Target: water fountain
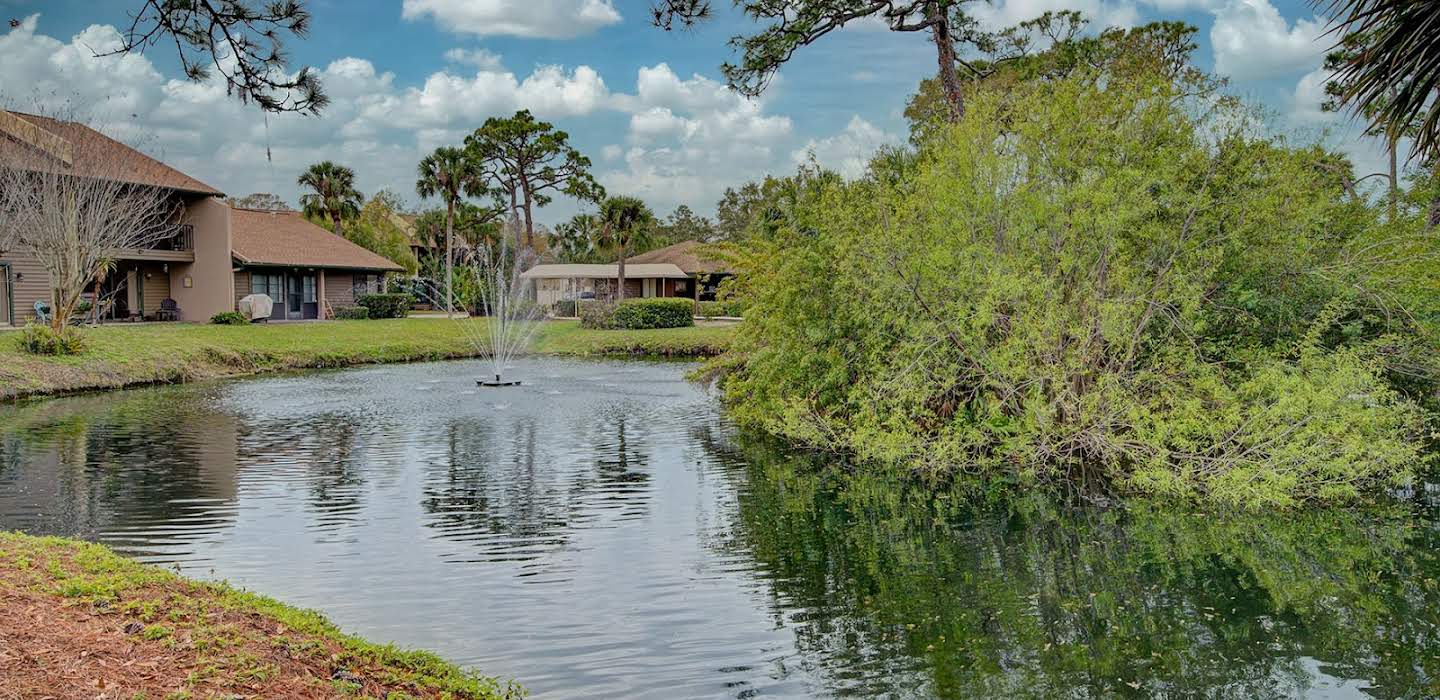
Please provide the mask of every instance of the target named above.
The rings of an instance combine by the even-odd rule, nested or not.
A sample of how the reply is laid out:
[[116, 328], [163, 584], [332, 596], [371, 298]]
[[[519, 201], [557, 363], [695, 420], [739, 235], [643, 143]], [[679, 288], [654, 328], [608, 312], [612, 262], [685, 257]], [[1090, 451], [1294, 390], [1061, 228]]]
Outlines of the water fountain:
[[[455, 266], [453, 271], [456, 290], [466, 290], [489, 322], [479, 323], [463, 318], [453, 319], [482, 358], [490, 362], [490, 375], [476, 380], [478, 387], [507, 387], [520, 385], [522, 380], [505, 377], [505, 372], [515, 358], [524, 352], [545, 314], [543, 308], [524, 294], [522, 272], [532, 266], [538, 257], [531, 249], [517, 245], [513, 252], [507, 244], [511, 231], [506, 230], [500, 237], [500, 242], [493, 246], [482, 246], [472, 249], [472, 254], [466, 262]], [[437, 308], [445, 309], [445, 295], [443, 287], [436, 285], [420, 292]]]

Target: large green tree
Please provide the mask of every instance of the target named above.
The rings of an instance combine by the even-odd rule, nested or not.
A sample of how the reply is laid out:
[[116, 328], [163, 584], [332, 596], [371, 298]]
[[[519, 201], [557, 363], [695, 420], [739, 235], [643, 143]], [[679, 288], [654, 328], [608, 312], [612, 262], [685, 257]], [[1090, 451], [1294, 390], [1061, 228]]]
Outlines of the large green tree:
[[600, 217], [596, 214], [588, 213], [575, 214], [569, 221], [556, 225], [552, 238], [550, 250], [558, 262], [567, 263], [603, 263], [602, 253], [597, 246], [597, 239], [602, 226]]
[[590, 174], [591, 161], [569, 144], [569, 134], [550, 123], [538, 120], [527, 110], [519, 110], [510, 118], [490, 118], [464, 141], [471, 160], [495, 164], [496, 178], [509, 198], [512, 211], [523, 222], [526, 248], [533, 250], [535, 246], [534, 208], [547, 206], [557, 192], [582, 201], [601, 201], [605, 192]]
[[453, 299], [454, 230], [456, 211], [465, 196], [478, 196], [487, 191], [489, 176], [483, 162], [464, 149], [452, 147], [440, 147], [419, 162], [416, 191], [423, 198], [438, 197], [445, 203], [445, 308], [448, 313], [453, 311]]
[[357, 216], [365, 198], [355, 187], [355, 174], [353, 170], [330, 161], [324, 161], [309, 167], [296, 181], [301, 186], [309, 189], [310, 193], [301, 196], [302, 210], [306, 216], [318, 217], [331, 222], [333, 232], [338, 236], [343, 236], [343, 220]]
[[419, 263], [410, 246], [410, 240], [401, 217], [403, 205], [397, 194], [389, 190], [381, 190], [366, 202], [355, 219], [345, 230], [345, 238], [401, 266], [410, 274], [415, 274], [419, 268]]
[[599, 247], [613, 251], [617, 257], [618, 277], [617, 300], [625, 299], [626, 258], [630, 251], [653, 233], [655, 218], [649, 207], [640, 199], [628, 196], [614, 196], [606, 199], [599, 208], [600, 229], [596, 234], [596, 242]]
[[184, 74], [193, 81], [204, 81], [217, 73], [224, 79], [228, 93], [244, 102], [253, 103], [266, 112], [299, 112], [317, 114], [330, 103], [314, 70], [306, 66], [291, 75], [282, 34], [303, 38], [309, 33], [311, 16], [303, 0], [145, 0], [138, 11], [132, 12], [130, 25], [122, 34], [120, 47], [102, 54], [142, 53], [155, 45], [173, 47]]
[[[768, 23], [766, 27], [754, 35], [733, 37], [731, 44], [742, 51], [740, 62], [723, 64], [722, 71], [731, 87], [742, 94], [754, 96], [763, 92], [775, 74], [800, 48], [812, 44], [827, 35], [857, 21], [879, 22], [892, 31], [927, 33], [935, 48], [938, 68], [937, 77], [942, 86], [951, 117], [957, 119], [963, 116], [965, 108], [960, 76], [957, 72], [957, 46], [963, 43], [984, 45], [989, 39], [963, 8], [973, 0], [735, 0], [735, 6], [756, 21]], [[652, 5], [655, 25], [668, 29], [678, 24], [687, 26], [712, 17], [711, 0], [662, 0]]]

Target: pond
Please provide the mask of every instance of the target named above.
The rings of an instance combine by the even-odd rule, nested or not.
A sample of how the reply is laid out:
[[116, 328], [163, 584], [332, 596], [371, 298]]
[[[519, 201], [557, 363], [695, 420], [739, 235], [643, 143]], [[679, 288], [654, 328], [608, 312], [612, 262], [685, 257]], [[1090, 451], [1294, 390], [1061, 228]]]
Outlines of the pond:
[[1065, 508], [1035, 496], [985, 510], [881, 480], [820, 478], [807, 459], [735, 432], [705, 389], [684, 381], [685, 364], [532, 360], [516, 367], [526, 386], [501, 390], [475, 387], [482, 364], [463, 362], [380, 367], [150, 389], [0, 408], [0, 529], [84, 537], [200, 578], [219, 578], [327, 614], [345, 629], [374, 640], [430, 649], [488, 673], [518, 678], [540, 698], [944, 697], [1221, 697], [1414, 698], [1440, 695], [1440, 522], [1428, 487], [1387, 508], [1234, 517], [1145, 506], [1103, 509]]

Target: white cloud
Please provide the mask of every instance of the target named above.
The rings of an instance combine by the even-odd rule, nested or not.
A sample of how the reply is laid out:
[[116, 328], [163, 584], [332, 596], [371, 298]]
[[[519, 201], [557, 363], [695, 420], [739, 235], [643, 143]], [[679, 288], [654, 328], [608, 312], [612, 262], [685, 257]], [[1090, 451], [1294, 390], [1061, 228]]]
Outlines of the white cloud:
[[1326, 30], [1324, 20], [1297, 18], [1292, 27], [1268, 0], [1227, 0], [1226, 4], [1216, 11], [1216, 18], [1210, 32], [1216, 72], [1236, 79], [1257, 79], [1287, 75], [1305, 67], [1314, 65], [1327, 47], [1321, 39]]
[[876, 127], [855, 114], [841, 133], [822, 139], [808, 141], [804, 148], [794, 151], [791, 155], [792, 162], [799, 165], [813, 156], [822, 166], [834, 169], [847, 178], [856, 178], [865, 174], [870, 160], [880, 147], [900, 143], [900, 138]]
[[469, 65], [484, 70], [499, 70], [502, 66], [502, 56], [482, 48], [478, 49], [472, 49], [455, 48], [447, 51], [444, 56], [449, 63], [461, 65]]
[[1291, 118], [1300, 124], [1335, 123], [1341, 115], [1322, 110], [1321, 106], [1326, 100], [1325, 85], [1332, 73], [1322, 67], [1314, 70], [1301, 77], [1291, 95]]
[[568, 39], [588, 34], [602, 27], [618, 23], [622, 18], [610, 0], [403, 0], [402, 17], [411, 21], [431, 17], [438, 26], [446, 31], [484, 36], [505, 35], [533, 38]]
[[1091, 27], [1119, 26], [1124, 28], [1138, 24], [1139, 14], [1135, 3], [1129, 0], [997, 0], [996, 2], [975, 4], [973, 12], [981, 24], [992, 29], [998, 29], [1015, 25], [1023, 21], [1033, 19], [1049, 11], [1074, 10], [1081, 12], [1091, 23]]

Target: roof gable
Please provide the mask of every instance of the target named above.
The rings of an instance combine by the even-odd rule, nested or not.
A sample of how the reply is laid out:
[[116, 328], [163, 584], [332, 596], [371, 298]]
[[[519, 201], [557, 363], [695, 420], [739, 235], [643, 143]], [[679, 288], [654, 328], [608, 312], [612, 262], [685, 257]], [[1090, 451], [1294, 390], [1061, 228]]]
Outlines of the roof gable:
[[630, 257], [626, 262], [639, 264], [662, 263], [674, 265], [690, 274], [703, 274], [730, 273], [731, 269], [727, 261], [714, 254], [712, 245], [697, 241], [685, 241]]

